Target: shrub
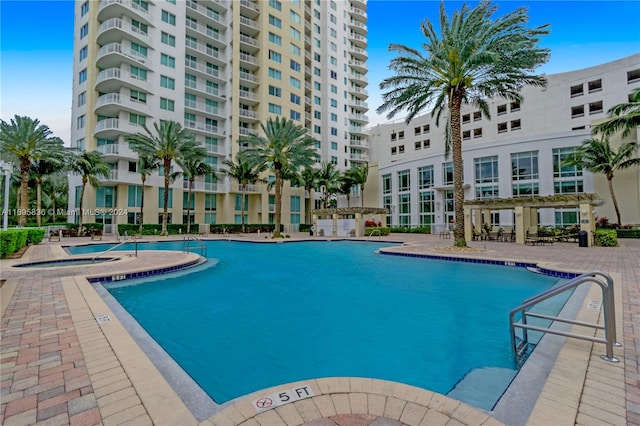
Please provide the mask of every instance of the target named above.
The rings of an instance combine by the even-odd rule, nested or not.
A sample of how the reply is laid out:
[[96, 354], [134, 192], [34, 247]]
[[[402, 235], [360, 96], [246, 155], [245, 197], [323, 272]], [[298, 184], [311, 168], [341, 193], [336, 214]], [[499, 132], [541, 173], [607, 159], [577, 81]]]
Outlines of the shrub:
[[382, 236], [387, 236], [391, 233], [391, 228], [387, 227], [369, 227], [365, 229], [365, 236], [378, 235], [378, 233]]
[[45, 228], [27, 228], [28, 233], [27, 238], [27, 244], [29, 245], [38, 244], [43, 240], [45, 232]]
[[425, 226], [415, 227], [414, 228], [408, 227], [394, 227], [390, 228], [390, 232], [397, 233], [413, 233], [430, 234], [431, 232], [431, 228], [430, 224]]
[[[129, 235], [139, 234], [140, 226], [137, 224], [118, 224], [118, 231], [120, 235], [124, 235], [125, 231]], [[159, 235], [162, 230], [162, 224], [144, 224], [142, 228], [142, 235]], [[173, 235], [186, 234], [187, 224], [167, 224], [167, 231], [169, 235]], [[198, 234], [199, 230], [199, 224], [191, 224], [190, 229], [190, 234]]]
[[635, 228], [637, 229], [618, 229], [616, 230], [617, 238], [640, 238], [640, 228]]
[[309, 232], [311, 228], [311, 225], [309, 224], [300, 224], [299, 227], [299, 232]]
[[595, 245], [603, 247], [617, 247], [617, 237], [616, 230], [612, 229], [596, 229], [595, 234]]
[[[210, 224], [210, 233], [216, 234], [233, 233], [242, 233], [242, 224]], [[274, 231], [276, 225], [270, 224], [245, 224], [245, 233], [256, 233], [259, 231], [262, 233], [270, 233]], [[283, 230], [283, 226], [281, 226], [281, 233]]]
[[365, 223], [365, 227], [381, 227], [382, 225], [383, 224], [379, 221], [377, 222], [373, 220], [366, 220]]
[[26, 245], [28, 233], [28, 229], [11, 229], [13, 230], [0, 231], [0, 257], [5, 258], [16, 252]]

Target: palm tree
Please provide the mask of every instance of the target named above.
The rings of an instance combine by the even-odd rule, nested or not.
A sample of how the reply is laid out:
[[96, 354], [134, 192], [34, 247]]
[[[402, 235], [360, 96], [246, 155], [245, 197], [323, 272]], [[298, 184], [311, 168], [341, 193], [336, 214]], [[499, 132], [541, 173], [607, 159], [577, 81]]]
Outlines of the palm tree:
[[242, 232], [245, 233], [245, 199], [247, 190], [247, 186], [259, 183], [267, 183], [266, 179], [260, 177], [263, 172], [268, 169], [267, 163], [263, 162], [256, 163], [248, 161], [242, 150], [236, 157], [236, 163], [230, 160], [226, 160], [222, 163], [228, 168], [223, 172], [227, 175], [238, 182], [239, 188], [241, 192], [241, 216]]
[[20, 207], [18, 213], [18, 226], [26, 226], [29, 199], [28, 182], [32, 163], [48, 156], [49, 150], [57, 150], [61, 145], [61, 139], [51, 137], [52, 131], [38, 120], [23, 116], [16, 115], [9, 123], [0, 119], [0, 152], [15, 156], [19, 167], [21, 179], [20, 186]]
[[614, 106], [608, 111], [609, 119], [593, 128], [593, 134], [601, 133], [603, 136], [607, 137], [621, 130], [623, 131], [622, 136], [625, 137], [633, 130], [640, 126], [640, 87], [634, 90], [630, 96], [630, 102], [619, 104]]
[[43, 182], [43, 201], [50, 207], [53, 212], [51, 216], [51, 221], [56, 223], [57, 215], [57, 205], [68, 205], [68, 196], [69, 190], [68, 183], [68, 179], [65, 173], [61, 172], [51, 174], [47, 175]]
[[282, 173], [284, 168], [288, 166], [293, 168], [310, 167], [315, 161], [314, 139], [306, 135], [307, 129], [288, 119], [276, 117], [275, 119], [269, 118], [265, 124], [260, 123], [265, 136], [252, 135], [241, 139], [240, 143], [248, 146], [244, 153], [251, 162], [260, 162], [268, 164], [275, 174], [275, 229], [273, 235], [274, 239], [280, 237], [283, 178]]
[[356, 166], [347, 171], [346, 175], [353, 181], [354, 185], [359, 185], [361, 194], [361, 207], [365, 206], [364, 205], [364, 194], [365, 186], [368, 176], [368, 164], [363, 164], [365, 165]]
[[346, 195], [347, 201], [347, 207], [350, 207], [350, 197], [352, 188], [356, 185], [349, 175], [345, 174], [340, 177], [338, 188], [339, 193]]
[[142, 234], [144, 221], [144, 212], [145, 190], [145, 186], [147, 177], [150, 176], [153, 171], [159, 167], [159, 159], [155, 157], [144, 152], [138, 152], [138, 171], [140, 175], [141, 179], [141, 196], [140, 205], [139, 228], [139, 234]]
[[624, 143], [617, 152], [612, 148], [607, 138], [601, 139], [589, 139], [584, 141], [573, 156], [569, 157], [564, 163], [569, 166], [574, 166], [588, 170], [593, 173], [601, 173], [606, 176], [610, 193], [617, 217], [618, 223], [622, 227], [621, 215], [612, 183], [615, 172], [635, 165], [640, 165], [640, 158], [634, 156], [638, 150], [638, 143], [633, 141]]
[[322, 188], [323, 192], [323, 197], [324, 207], [328, 208], [330, 204], [330, 195], [338, 191], [341, 177], [340, 171], [336, 169], [335, 164], [328, 162], [323, 162], [319, 171], [319, 175], [318, 182]]
[[160, 120], [160, 124], [154, 123], [155, 134], [151, 133], [147, 127], [144, 127], [146, 134], [139, 133], [127, 136], [126, 140], [136, 152], [141, 152], [145, 155], [154, 158], [158, 158], [161, 163], [164, 176], [163, 211], [162, 228], [161, 235], [165, 236], [168, 235], [168, 208], [169, 186], [171, 181], [178, 175], [171, 172], [172, 163], [188, 156], [191, 151], [198, 147], [193, 134], [187, 130], [182, 128], [180, 123], [173, 121]]
[[525, 8], [521, 7], [498, 18], [492, 17], [498, 8], [489, 1], [484, 0], [472, 9], [466, 4], [448, 20], [443, 1], [440, 6], [440, 37], [429, 20], [422, 21], [421, 28], [426, 40], [424, 44], [424, 55], [418, 50], [394, 43], [388, 48], [400, 55], [391, 61], [390, 68], [397, 74], [384, 80], [380, 85], [381, 90], [389, 90], [383, 96], [383, 104], [376, 110], [380, 112], [389, 111], [388, 119], [405, 109], [408, 113], [406, 120], [408, 124], [422, 109], [431, 108], [437, 125], [443, 112], [448, 112], [445, 136], [453, 151], [455, 219], [456, 223], [454, 245], [465, 246], [464, 227], [461, 123], [460, 111], [463, 103], [477, 106], [486, 117], [491, 118], [486, 98], [498, 96], [514, 101], [522, 101], [519, 91], [525, 85], [545, 86], [546, 80], [541, 76], [531, 74], [534, 69], [549, 59], [549, 49], [538, 48], [539, 36], [550, 33], [548, 24], [530, 29], [525, 26], [528, 20]]
[[201, 147], [197, 147], [192, 151], [190, 152], [188, 156], [177, 160], [178, 163], [183, 170], [183, 175], [188, 181], [187, 208], [187, 234], [190, 234], [191, 217], [190, 219], [190, 208], [193, 186], [196, 177], [208, 174], [212, 174], [214, 170], [206, 161], [207, 153], [205, 149]]
[[[44, 177], [52, 174], [63, 169], [64, 165], [64, 158], [63, 141], [58, 138], [52, 138], [52, 144], [47, 151], [47, 155], [32, 162], [31, 167], [31, 172], [34, 176], [36, 181], [36, 210], [38, 214], [36, 215], [37, 225], [39, 228], [41, 225], [42, 217], [41, 213], [42, 207], [42, 185]], [[57, 139], [54, 143], [54, 139]]]
[[103, 158], [101, 153], [97, 151], [84, 151], [80, 153], [72, 153], [69, 159], [68, 168], [72, 171], [78, 173], [82, 178], [82, 187], [79, 202], [79, 220], [78, 231], [80, 236], [82, 231], [83, 215], [83, 199], [87, 183], [95, 187], [100, 186], [99, 177], [108, 177], [111, 170], [108, 164]]
[[308, 224], [311, 224], [311, 191], [315, 189], [318, 185], [319, 174], [319, 170], [311, 167], [305, 167], [298, 175], [296, 179], [298, 185], [304, 187], [306, 196], [305, 205], [306, 203], [305, 210], [308, 216]]

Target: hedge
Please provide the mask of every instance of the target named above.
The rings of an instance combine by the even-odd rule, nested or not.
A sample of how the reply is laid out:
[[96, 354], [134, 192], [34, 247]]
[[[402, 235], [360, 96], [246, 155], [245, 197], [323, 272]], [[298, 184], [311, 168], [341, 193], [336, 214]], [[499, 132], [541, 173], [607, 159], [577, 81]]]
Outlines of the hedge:
[[387, 236], [391, 233], [391, 228], [387, 227], [366, 227], [364, 232], [364, 236], [376, 236], [378, 235], [383, 236]]
[[[242, 224], [210, 224], [210, 233], [215, 234], [234, 233], [242, 233]], [[245, 224], [245, 233], [257, 233], [258, 231], [262, 233], [272, 233], [275, 229], [275, 224]], [[284, 228], [281, 224], [281, 233]]]
[[[123, 236], [126, 231], [128, 235], [139, 234], [140, 226], [137, 224], [118, 224], [118, 233]], [[142, 228], [142, 235], [159, 235], [162, 230], [162, 224], [144, 224]], [[186, 229], [188, 224], [167, 224], [167, 230], [169, 235], [187, 234]], [[190, 229], [190, 234], [198, 234], [199, 230], [199, 224], [191, 224]]]
[[594, 241], [596, 246], [607, 247], [617, 247], [617, 235], [615, 229], [596, 229], [594, 237]]
[[[427, 226], [413, 227], [392, 227], [390, 228], [390, 232], [395, 233], [413, 233], [430, 234], [431, 232], [431, 227], [432, 226], [428, 225]], [[365, 228], [368, 229], [370, 228]]]
[[26, 245], [27, 240], [28, 236], [28, 229], [10, 229], [12, 230], [0, 231], [0, 257], [5, 258], [11, 255], [19, 250]]
[[27, 244], [30, 245], [38, 244], [43, 240], [45, 233], [45, 229], [43, 228], [27, 228], [28, 233], [27, 238]]
[[636, 228], [634, 229], [616, 229], [617, 238], [640, 238], [640, 228]]

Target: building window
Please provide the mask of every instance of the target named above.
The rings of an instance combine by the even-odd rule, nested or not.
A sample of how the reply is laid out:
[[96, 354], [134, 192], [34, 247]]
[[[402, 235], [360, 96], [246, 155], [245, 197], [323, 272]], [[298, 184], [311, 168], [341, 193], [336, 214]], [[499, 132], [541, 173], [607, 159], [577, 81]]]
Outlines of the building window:
[[397, 153], [397, 147], [391, 147], [391, 155], [396, 155]]
[[515, 119], [517, 120], [512, 120], [510, 124], [512, 132], [514, 130], [519, 130], [521, 127], [521, 120], [519, 119]]
[[281, 37], [278, 35], [277, 35], [270, 32], [269, 31], [268, 38], [270, 42], [279, 46], [281, 45], [282, 41]]
[[277, 87], [269, 85], [269, 89], [268, 90], [270, 95], [278, 97], [281, 97], [281, 89]]
[[88, 35], [88, 23], [85, 23], [80, 29], [80, 39], [82, 39]]
[[512, 101], [510, 105], [510, 111], [513, 112], [520, 111], [521, 107], [520, 106], [520, 102], [518, 101]]
[[280, 63], [281, 63], [282, 59], [281, 54], [277, 52], [270, 50], [269, 51], [269, 59], [275, 62]]
[[300, 196], [291, 196], [290, 199], [290, 207], [291, 215], [290, 219], [292, 224], [299, 224], [300, 222], [301, 203], [301, 199]]
[[269, 22], [269, 24], [277, 28], [281, 28], [281, 19], [278, 18], [270, 14], [268, 18]]
[[498, 123], [497, 125], [497, 129], [498, 133], [503, 133], [507, 132], [508, 128], [507, 127], [507, 122], [502, 122], [504, 123]]
[[430, 131], [430, 126], [428, 123], [427, 125], [423, 125], [423, 133], [429, 133]]
[[473, 113], [473, 121], [480, 121], [482, 119], [482, 115], [480, 111], [477, 111]]
[[168, 67], [173, 68], [175, 68], [175, 58], [169, 55], [165, 54], [161, 54], [161, 64]]
[[383, 194], [390, 194], [392, 190], [392, 187], [391, 174], [387, 174], [382, 176], [382, 190]]
[[270, 69], [269, 67], [268, 72], [269, 77], [273, 78], [277, 80], [281, 80], [281, 71], [271, 68]]
[[402, 170], [404, 171], [400, 171], [397, 173], [398, 179], [398, 190], [399, 192], [408, 191], [410, 190], [410, 171], [408, 170]]
[[176, 16], [173, 14], [172, 14], [165, 10], [162, 10], [162, 21], [167, 23], [171, 25], [175, 25], [176, 23]]
[[161, 96], [160, 101], [160, 107], [162, 110], [173, 111], [175, 110], [175, 105], [174, 101], [169, 99], [163, 98]]
[[582, 96], [584, 93], [583, 84], [578, 84], [580, 85], [571, 86], [570, 90], [570, 94], [573, 99], [573, 97]]
[[432, 165], [418, 168], [418, 179], [419, 189], [425, 189], [430, 188], [434, 186], [434, 170]]
[[579, 213], [578, 209], [555, 209], [555, 226], [558, 228], [565, 228], [574, 226], [579, 224]]
[[577, 149], [576, 147], [571, 147], [567, 148], [561, 148], [553, 149], [552, 153], [553, 157], [554, 181], [554, 194], [573, 193], [581, 193], [584, 191], [582, 178], [583, 174], [582, 169], [580, 169], [575, 166], [570, 166], [566, 165], [567, 159], [575, 154]]
[[[164, 187], [159, 187], [158, 190], [158, 208], [164, 209]], [[173, 188], [169, 188], [168, 191], [168, 197], [167, 208], [172, 208], [173, 194]]]
[[421, 226], [430, 225], [435, 223], [435, 212], [434, 191], [426, 191], [420, 192], [419, 207], [419, 223]]
[[403, 140], [405, 136], [404, 133], [404, 131], [400, 131], [398, 134], [398, 138], [399, 140]]
[[117, 188], [110, 186], [99, 186], [96, 191], [96, 207], [115, 207], [117, 198]]
[[589, 103], [589, 115], [593, 114], [602, 113], [603, 111], [603, 101], [596, 101], [598, 102], [593, 102]]
[[587, 83], [589, 93], [600, 91], [602, 90], [602, 80], [600, 79], [592, 81], [591, 81]]
[[175, 38], [174, 36], [164, 32], [161, 32], [161, 42], [164, 44], [175, 47]]
[[422, 144], [424, 149], [429, 148], [430, 148], [430, 139], [425, 139], [427, 140], [423, 140]]
[[83, 16], [87, 14], [89, 10], [89, 3], [90, 2], [86, 1], [82, 4], [81, 9], [81, 16]]
[[130, 99], [132, 102], [146, 104], [146, 98], [147, 94], [144, 92], [139, 91], [131, 89], [130, 90]]
[[627, 83], [633, 83], [639, 81], [640, 81], [640, 69], [635, 69], [637, 70], [628, 71], [627, 74]]
[[130, 66], [130, 74], [131, 78], [143, 81], [147, 81], [147, 70], [134, 66]]
[[414, 150], [420, 150], [422, 149], [422, 145], [421, 141], [418, 141], [414, 143]]
[[512, 184], [512, 196], [539, 195], [539, 186], [538, 181], [539, 177], [538, 170], [538, 155], [537, 151], [531, 151], [511, 154]]
[[290, 59], [290, 68], [295, 71], [298, 72], [301, 70], [301, 65], [297, 62], [292, 59]]
[[175, 89], [175, 80], [172, 78], [165, 76], [161, 75], [160, 83], [161, 87], [167, 88], [172, 90]]
[[421, 127], [419, 126], [414, 128], [414, 135], [420, 135], [421, 133]]
[[453, 162], [446, 162], [448, 163], [443, 163], [443, 185], [447, 186], [455, 184], [454, 183]]
[[129, 123], [133, 125], [144, 126], [146, 125], [146, 118], [145, 116], [131, 113], [129, 115]]
[[282, 8], [281, 3], [280, 1], [276, 0], [269, 0], [269, 6], [273, 8], [278, 11], [281, 11]]
[[578, 105], [580, 106], [575, 106], [571, 108], [571, 118], [576, 118], [585, 116], [584, 115], [584, 105]]
[[475, 173], [475, 177], [476, 199], [498, 198], [498, 156], [491, 156], [489, 157], [483, 157], [474, 159]]
[[301, 56], [301, 48], [296, 45], [292, 43], [290, 45], [290, 49], [291, 53], [295, 56]]
[[507, 113], [507, 106], [506, 104], [502, 104], [497, 106], [497, 115], [502, 115]]
[[464, 114], [462, 117], [462, 123], [465, 124], [469, 123], [471, 120], [471, 115], [469, 114]]
[[88, 46], [85, 46], [81, 48], [79, 52], [79, 61], [82, 61], [86, 59], [88, 55]]
[[290, 99], [291, 103], [298, 105], [302, 104], [301, 103], [301, 97], [292, 93], [290, 96]]
[[77, 129], [81, 129], [85, 127], [86, 116], [84, 115], [82, 115], [77, 118]]
[[301, 83], [300, 80], [294, 77], [290, 77], [290, 84], [293, 88], [298, 89], [302, 88], [301, 87]]
[[281, 107], [282, 106], [270, 103], [269, 102], [268, 109], [269, 113], [275, 114], [277, 115], [281, 115]]
[[467, 130], [462, 132], [462, 138], [463, 140], [467, 140], [471, 139], [471, 131], [469, 130]]
[[80, 84], [86, 81], [87, 79], [87, 70], [86, 68], [82, 70], [79, 73], [78, 81], [79, 83]]
[[477, 128], [473, 130], [473, 137], [476, 138], [481, 138], [482, 136], [482, 128]]
[[402, 227], [410, 227], [411, 223], [411, 193], [402, 193], [398, 195], [398, 225]]
[[77, 102], [78, 106], [81, 106], [85, 104], [86, 102], [86, 92], [83, 92], [78, 95], [78, 100]]
[[142, 201], [142, 186], [134, 185], [128, 185], [128, 207], [141, 207]]

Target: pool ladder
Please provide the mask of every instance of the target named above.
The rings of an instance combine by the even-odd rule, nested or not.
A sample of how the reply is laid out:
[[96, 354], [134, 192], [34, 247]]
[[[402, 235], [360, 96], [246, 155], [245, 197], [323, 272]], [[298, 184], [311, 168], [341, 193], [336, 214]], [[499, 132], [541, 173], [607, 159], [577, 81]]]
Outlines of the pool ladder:
[[[609, 275], [599, 271], [592, 271], [579, 276], [528, 299], [510, 312], [510, 321], [511, 343], [518, 366], [522, 365], [529, 349], [528, 330], [553, 334], [605, 344], [606, 354], [600, 356], [603, 360], [616, 363], [620, 361], [613, 354], [613, 346], [622, 346], [616, 340], [614, 285], [613, 279]], [[583, 284], [597, 284], [602, 289], [603, 325], [590, 323], [537, 313], [530, 312], [526, 310], [537, 304], [557, 295], [573, 289]], [[554, 329], [542, 327], [529, 324], [526, 319], [530, 317], [543, 319], [604, 330], [605, 337], [603, 338]], [[522, 329], [522, 337], [516, 336], [516, 328]], [[514, 318], [520, 313], [519, 322]]]
[[189, 235], [184, 237], [183, 242], [183, 252], [189, 252], [192, 248], [199, 249], [201, 257], [207, 257], [207, 245], [201, 240], [194, 236]]
[[124, 245], [129, 243], [133, 243], [135, 248], [134, 249], [134, 256], [137, 257], [138, 251], [138, 247], [137, 240], [132, 241], [128, 241], [124, 240], [126, 241], [121, 242], [110, 248], [104, 251], [99, 253], [91, 259], [91, 262], [94, 263], [96, 259], [100, 257], [105, 254], [106, 254]]

